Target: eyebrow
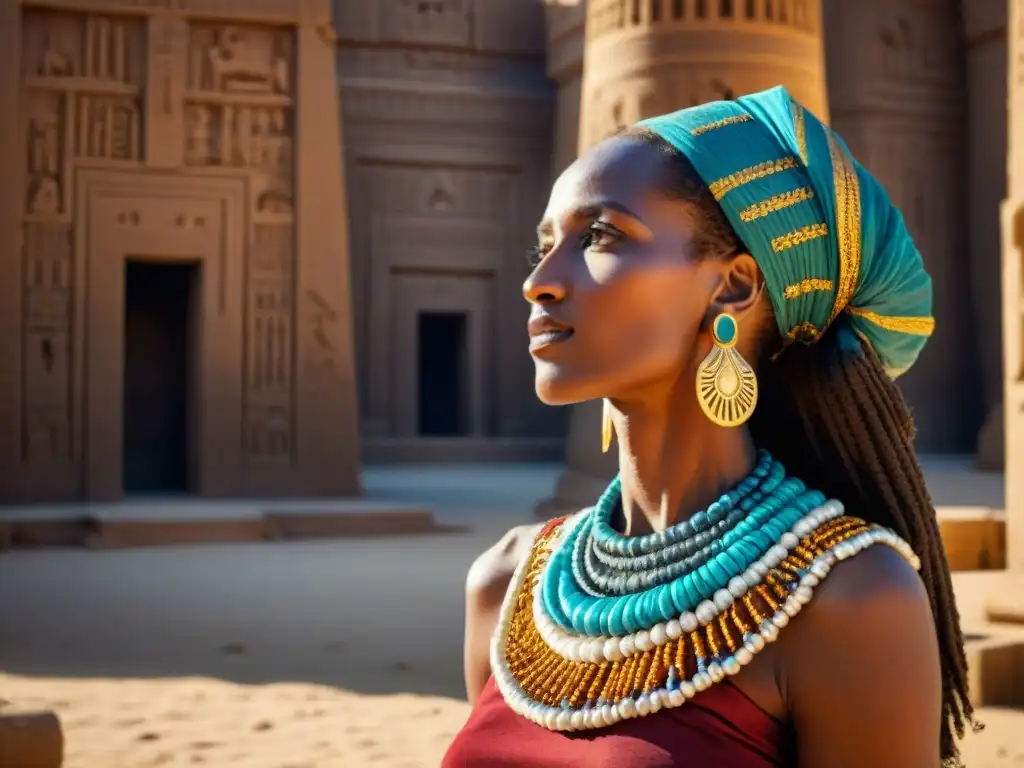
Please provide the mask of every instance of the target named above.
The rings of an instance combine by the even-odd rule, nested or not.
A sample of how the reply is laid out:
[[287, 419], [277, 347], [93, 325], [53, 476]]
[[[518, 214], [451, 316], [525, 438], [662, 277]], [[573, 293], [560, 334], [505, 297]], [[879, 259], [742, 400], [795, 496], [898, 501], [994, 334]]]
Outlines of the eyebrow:
[[[614, 200], [603, 200], [585, 204], [570, 210], [565, 217], [569, 219], [591, 219], [596, 218], [604, 211], [613, 211], [630, 217], [643, 223], [642, 218], [626, 206]], [[552, 228], [552, 222], [546, 219], [539, 224], [537, 228], [538, 235], [549, 234]]]

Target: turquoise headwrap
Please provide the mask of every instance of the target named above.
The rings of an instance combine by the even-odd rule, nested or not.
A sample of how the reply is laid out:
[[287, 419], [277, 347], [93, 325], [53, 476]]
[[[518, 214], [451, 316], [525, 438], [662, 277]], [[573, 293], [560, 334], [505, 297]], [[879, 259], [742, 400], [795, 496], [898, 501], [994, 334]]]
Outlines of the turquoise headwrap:
[[893, 379], [911, 367], [934, 328], [931, 281], [900, 214], [878, 182], [852, 156], [842, 139], [794, 100], [782, 86], [729, 101], [716, 102], [645, 120], [637, 124], [654, 132], [687, 157], [715, 197], [733, 227], [762, 270], [781, 334], [788, 340], [811, 343], [835, 322], [837, 342], [852, 353], [862, 352], [858, 339], [871, 347]]

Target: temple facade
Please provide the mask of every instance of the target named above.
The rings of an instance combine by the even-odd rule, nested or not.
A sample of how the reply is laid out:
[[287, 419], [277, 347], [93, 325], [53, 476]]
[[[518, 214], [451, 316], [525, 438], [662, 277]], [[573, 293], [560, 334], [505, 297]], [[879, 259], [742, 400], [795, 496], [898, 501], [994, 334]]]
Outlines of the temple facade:
[[4, 173], [0, 183], [0, 229], [5, 239], [0, 271], [0, 500], [115, 500], [127, 493], [183, 492], [203, 496], [345, 495], [359, 492], [347, 228], [333, 40], [329, 34], [332, 8], [326, 0], [156, 0], [138, 1], [71, 0], [0, 5], [0, 80], [5, 103], [19, 106], [0, 119]]
[[1001, 468], [1006, 450], [1020, 462], [1021, 277], [1020, 172], [1007, 176], [1007, 101], [1019, 113], [1020, 75], [1011, 65], [1008, 3], [997, 0], [427, 0], [20, 0], [0, 8], [2, 94], [19, 109], [0, 119], [0, 148], [9, 170], [0, 180], [0, 231], [10, 233], [0, 263], [0, 500], [114, 500], [128, 493], [183, 492], [203, 496], [357, 494], [359, 461], [567, 459], [554, 506], [588, 501], [612, 471], [611, 456], [599, 454], [599, 408], [550, 409], [536, 402], [519, 288], [550, 183], [581, 149], [645, 116], [781, 84], [842, 134], [857, 157], [881, 179], [899, 205], [934, 277], [937, 330], [917, 367], [900, 382], [917, 415], [922, 452], [976, 453], [984, 466]]

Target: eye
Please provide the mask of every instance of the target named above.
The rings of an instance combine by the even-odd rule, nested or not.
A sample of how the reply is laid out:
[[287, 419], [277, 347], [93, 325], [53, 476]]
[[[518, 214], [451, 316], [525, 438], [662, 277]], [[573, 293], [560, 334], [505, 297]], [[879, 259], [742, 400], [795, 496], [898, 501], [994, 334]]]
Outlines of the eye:
[[612, 245], [624, 236], [622, 232], [613, 226], [605, 222], [597, 221], [591, 225], [581, 239], [583, 249], [599, 251]]

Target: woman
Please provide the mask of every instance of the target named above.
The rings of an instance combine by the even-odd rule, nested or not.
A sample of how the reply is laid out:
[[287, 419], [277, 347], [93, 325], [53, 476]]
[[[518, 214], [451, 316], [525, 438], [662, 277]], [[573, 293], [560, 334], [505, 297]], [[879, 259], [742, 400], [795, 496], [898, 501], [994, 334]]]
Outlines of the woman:
[[[550, 405], [605, 398], [605, 445], [615, 427], [621, 472], [592, 510], [547, 524], [534, 536], [518, 530], [476, 563], [470, 577], [466, 669], [474, 712], [445, 757], [446, 768], [514, 766], [672, 766], [844, 768], [929, 768], [957, 758], [954, 738], [971, 718], [961, 632], [935, 516], [913, 449], [912, 418], [891, 379], [910, 368], [931, 332], [931, 284], [899, 213], [838, 137], [780, 88], [647, 120], [584, 154], [556, 183], [539, 232], [540, 243], [523, 293], [532, 306], [529, 327], [538, 396]], [[494, 634], [489, 653], [480, 639]]]

